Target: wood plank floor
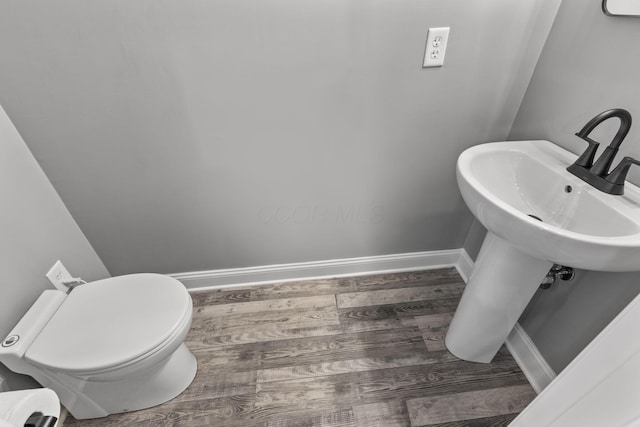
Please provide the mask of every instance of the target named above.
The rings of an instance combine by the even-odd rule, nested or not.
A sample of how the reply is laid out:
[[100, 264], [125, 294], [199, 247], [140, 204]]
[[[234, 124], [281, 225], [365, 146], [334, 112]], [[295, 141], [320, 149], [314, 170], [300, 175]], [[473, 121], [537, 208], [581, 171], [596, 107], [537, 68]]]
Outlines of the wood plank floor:
[[446, 350], [442, 340], [465, 285], [454, 268], [427, 271], [281, 283], [255, 287], [193, 293], [194, 318], [186, 343], [198, 359], [198, 373], [190, 387], [177, 398], [154, 408], [92, 420], [78, 421], [69, 416], [63, 426], [103, 427], [136, 425], [155, 426], [267, 427], [415, 427], [506, 426], [535, 397], [535, 393], [506, 349], [502, 349], [490, 365], [460, 361]]

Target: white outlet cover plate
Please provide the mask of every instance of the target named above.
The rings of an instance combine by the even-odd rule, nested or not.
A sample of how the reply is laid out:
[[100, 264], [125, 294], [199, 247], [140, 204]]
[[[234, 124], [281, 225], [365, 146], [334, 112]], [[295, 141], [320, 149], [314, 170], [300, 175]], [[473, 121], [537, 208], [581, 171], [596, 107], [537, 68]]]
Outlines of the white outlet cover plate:
[[435, 28], [429, 28], [427, 36], [427, 39], [423, 64], [423, 68], [432, 67], [439, 67], [443, 65], [446, 51], [450, 28], [451, 27], [439, 27]]
[[62, 281], [71, 279], [73, 277], [71, 275], [61, 262], [59, 259], [47, 273], [46, 276], [53, 285], [58, 289], [65, 292], [69, 289], [62, 283]]

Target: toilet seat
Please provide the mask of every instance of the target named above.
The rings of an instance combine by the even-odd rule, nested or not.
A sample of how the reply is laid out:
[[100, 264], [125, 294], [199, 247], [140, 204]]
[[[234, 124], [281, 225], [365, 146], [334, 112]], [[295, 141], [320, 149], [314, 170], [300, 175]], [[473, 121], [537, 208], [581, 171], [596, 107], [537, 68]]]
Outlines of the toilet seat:
[[159, 353], [173, 344], [178, 346], [186, 334], [191, 321], [192, 305], [189, 294], [180, 282], [167, 276], [156, 274], [134, 274], [97, 281], [77, 287], [70, 293], [26, 352], [24, 358], [42, 367], [74, 375], [84, 375], [97, 374], [130, 365]]

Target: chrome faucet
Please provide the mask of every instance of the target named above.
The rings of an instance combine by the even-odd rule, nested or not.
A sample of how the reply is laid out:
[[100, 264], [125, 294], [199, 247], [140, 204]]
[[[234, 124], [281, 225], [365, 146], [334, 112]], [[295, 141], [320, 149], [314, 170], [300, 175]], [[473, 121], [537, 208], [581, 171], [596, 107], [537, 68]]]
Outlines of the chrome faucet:
[[[576, 176], [599, 190], [609, 194], [620, 195], [624, 193], [624, 183], [629, 169], [632, 164], [640, 164], [637, 160], [626, 156], [610, 174], [609, 170], [620, 146], [630, 129], [632, 121], [631, 114], [625, 109], [610, 109], [599, 114], [590, 120], [576, 135], [588, 143], [588, 147], [567, 170]], [[613, 117], [620, 118], [620, 126], [612, 141], [594, 163], [594, 159], [599, 143], [589, 138], [589, 134], [604, 121]]]

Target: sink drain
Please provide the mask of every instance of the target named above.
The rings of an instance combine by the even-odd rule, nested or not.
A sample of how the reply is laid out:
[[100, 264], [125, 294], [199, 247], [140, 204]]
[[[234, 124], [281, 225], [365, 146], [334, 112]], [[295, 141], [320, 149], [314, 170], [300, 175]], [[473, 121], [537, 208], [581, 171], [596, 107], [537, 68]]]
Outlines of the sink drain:
[[533, 218], [541, 222], [543, 222], [542, 219], [537, 216], [532, 214], [528, 214], [528, 216]]

